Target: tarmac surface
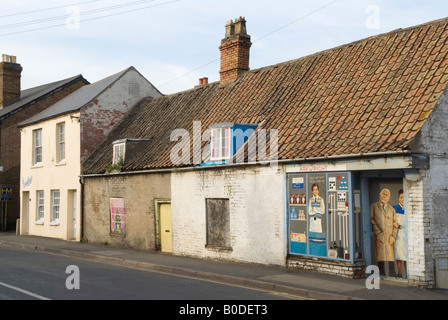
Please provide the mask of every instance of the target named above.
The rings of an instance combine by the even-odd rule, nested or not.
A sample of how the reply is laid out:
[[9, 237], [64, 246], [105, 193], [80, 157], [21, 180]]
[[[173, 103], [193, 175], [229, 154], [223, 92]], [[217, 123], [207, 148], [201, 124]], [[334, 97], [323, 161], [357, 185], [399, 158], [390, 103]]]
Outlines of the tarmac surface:
[[366, 285], [366, 279], [351, 279], [308, 271], [292, 270], [283, 267], [267, 266], [263, 265], [206, 260], [172, 255], [154, 251], [148, 251], [94, 244], [69, 241], [10, 233], [0, 233], [0, 248], [15, 248], [27, 250], [35, 250], [99, 262], [170, 274], [243, 286], [250, 288], [267, 290], [277, 293], [296, 295], [315, 300], [448, 300], [448, 290], [434, 289], [422, 289], [409, 286], [406, 281], [381, 280], [379, 290], [367, 290]]

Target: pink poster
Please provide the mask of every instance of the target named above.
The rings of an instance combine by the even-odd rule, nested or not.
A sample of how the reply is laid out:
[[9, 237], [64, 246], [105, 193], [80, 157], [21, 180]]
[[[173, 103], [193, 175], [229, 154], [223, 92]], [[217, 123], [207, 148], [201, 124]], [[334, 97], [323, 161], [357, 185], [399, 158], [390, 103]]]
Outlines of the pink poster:
[[125, 235], [125, 228], [124, 205], [124, 199], [120, 198], [111, 198], [110, 201], [111, 223], [111, 234], [121, 235]]

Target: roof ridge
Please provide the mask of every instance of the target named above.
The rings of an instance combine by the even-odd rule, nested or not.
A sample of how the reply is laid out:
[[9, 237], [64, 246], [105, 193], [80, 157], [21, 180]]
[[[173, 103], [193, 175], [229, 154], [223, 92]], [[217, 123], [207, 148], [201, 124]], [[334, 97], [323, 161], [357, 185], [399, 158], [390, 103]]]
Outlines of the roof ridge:
[[425, 27], [441, 24], [445, 24], [448, 25], [448, 17], [436, 20], [435, 20], [417, 25], [404, 28], [400, 28], [392, 30], [388, 32], [382, 33], [357, 40], [320, 51], [309, 54], [302, 57], [285, 61], [251, 70], [247, 71], [247, 73], [259, 72], [266, 69], [272, 68], [279, 67], [283, 65], [291, 63], [295, 63], [301, 60], [311, 59], [314, 57], [322, 55], [343, 49], [347, 47], [353, 46], [366, 43], [367, 41], [371, 41], [382, 38], [388, 36], [395, 35], [399, 33], [403, 33], [408, 32], [413, 30], [422, 29]]

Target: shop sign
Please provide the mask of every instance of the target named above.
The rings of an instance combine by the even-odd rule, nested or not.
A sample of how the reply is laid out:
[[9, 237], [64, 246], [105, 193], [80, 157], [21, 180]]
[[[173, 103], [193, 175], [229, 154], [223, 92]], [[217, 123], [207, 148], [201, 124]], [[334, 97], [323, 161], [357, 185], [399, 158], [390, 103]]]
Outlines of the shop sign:
[[2, 190], [1, 199], [3, 201], [10, 201], [12, 200], [13, 192], [13, 187], [11, 186], [2, 186]]

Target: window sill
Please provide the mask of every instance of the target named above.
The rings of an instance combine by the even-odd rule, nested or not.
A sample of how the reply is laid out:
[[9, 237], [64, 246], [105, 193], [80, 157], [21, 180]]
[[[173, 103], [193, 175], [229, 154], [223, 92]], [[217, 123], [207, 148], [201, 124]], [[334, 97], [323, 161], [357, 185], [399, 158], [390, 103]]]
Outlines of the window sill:
[[226, 158], [212, 158], [211, 157], [210, 162], [225, 162], [231, 159], [230, 158], [230, 157]]
[[208, 250], [223, 253], [229, 253], [233, 252], [233, 248], [229, 247], [217, 247], [210, 245], [205, 245], [205, 248]]
[[58, 221], [51, 221], [50, 224], [50, 226], [59, 226], [60, 224], [60, 222]]
[[66, 161], [64, 160], [61, 161], [55, 164], [55, 166], [65, 166], [66, 165]]
[[43, 166], [43, 164], [41, 163], [36, 163], [38, 164], [33, 164], [35, 165], [31, 166], [31, 169], [40, 168], [44, 167]]
[[37, 220], [33, 223], [35, 223], [35, 225], [44, 225], [44, 221], [42, 220]]

